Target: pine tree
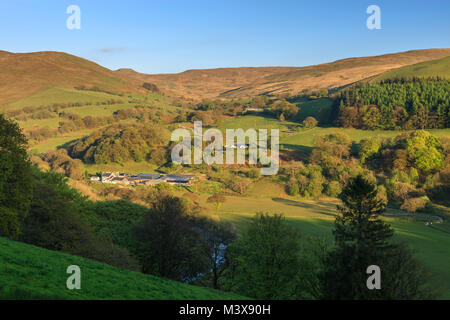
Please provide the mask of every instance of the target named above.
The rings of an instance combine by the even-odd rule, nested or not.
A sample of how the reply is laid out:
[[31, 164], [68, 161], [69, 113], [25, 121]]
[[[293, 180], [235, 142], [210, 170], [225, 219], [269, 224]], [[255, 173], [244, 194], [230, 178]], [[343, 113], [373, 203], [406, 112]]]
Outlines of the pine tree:
[[[348, 186], [344, 189], [340, 197], [343, 202], [343, 206], [338, 206], [339, 214], [336, 219], [333, 233], [335, 240], [335, 247], [328, 256], [326, 270], [322, 276], [325, 299], [403, 299], [426, 298], [431, 297], [429, 289], [425, 287], [425, 282], [428, 278], [427, 272], [412, 256], [408, 248], [404, 245], [393, 243], [392, 238], [395, 231], [378, 216], [387, 209], [385, 203], [377, 197], [377, 187], [359, 175], [349, 182]], [[365, 272], [370, 265], [380, 266], [382, 286], [380, 290], [368, 290], [366, 282], [369, 275]]]

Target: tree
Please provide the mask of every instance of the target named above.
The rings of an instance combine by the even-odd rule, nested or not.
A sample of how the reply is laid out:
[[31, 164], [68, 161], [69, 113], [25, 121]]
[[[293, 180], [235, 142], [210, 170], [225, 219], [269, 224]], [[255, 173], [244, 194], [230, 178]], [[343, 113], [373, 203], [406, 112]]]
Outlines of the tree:
[[141, 225], [136, 228], [136, 235], [140, 242], [140, 248], [138, 252], [143, 268], [143, 272], [175, 280], [188, 282], [193, 280], [208, 269], [208, 263], [207, 256], [204, 255], [205, 249], [205, 243], [202, 239], [201, 233], [195, 224], [195, 218], [185, 202], [181, 199], [165, 193], [159, 193], [153, 202]]
[[52, 250], [61, 251], [71, 253], [78, 253], [79, 248], [85, 246], [90, 240], [91, 233], [88, 226], [82, 219], [74, 207], [72, 197], [61, 193], [53, 186], [47, 183], [39, 181], [37, 182], [31, 205], [30, 211], [24, 223], [24, 234], [21, 236], [23, 241], [34, 245]]
[[212, 203], [215, 204], [216, 208], [216, 211], [218, 211], [221, 205], [222, 204], [226, 202], [226, 197], [218, 193], [213, 194], [215, 195], [210, 196], [207, 200], [208, 203]]
[[349, 146], [351, 145], [352, 141], [350, 137], [346, 134], [337, 132], [339, 133], [335, 133], [320, 135], [315, 137], [314, 140], [314, 145], [318, 147], [322, 145], [327, 143], [338, 144]]
[[303, 120], [302, 124], [303, 124], [305, 128], [312, 128], [317, 126], [318, 122], [314, 117], [310, 116], [309, 116], [304, 120]]
[[416, 113], [412, 118], [415, 128], [421, 129], [425, 129], [427, 127], [428, 123], [428, 118], [429, 114], [427, 110], [424, 108], [419, 108], [416, 112]]
[[53, 171], [64, 173], [66, 176], [76, 180], [83, 180], [82, 163], [79, 159], [73, 159], [67, 154], [67, 150], [63, 149], [49, 151], [41, 158], [48, 163]]
[[327, 184], [326, 190], [326, 194], [331, 197], [337, 197], [342, 191], [341, 184], [337, 181], [331, 181], [331, 182]]
[[296, 178], [295, 177], [291, 177], [287, 183], [286, 188], [287, 193], [291, 196], [296, 196], [300, 193], [299, 184]]
[[[386, 208], [384, 202], [378, 198], [376, 186], [366, 180], [360, 175], [350, 181], [340, 197], [344, 205], [338, 206], [339, 214], [335, 221], [335, 227], [333, 231], [336, 245], [327, 258], [326, 269], [322, 275], [324, 299], [413, 299], [430, 298], [430, 292], [426, 285], [427, 274], [424, 268], [414, 260], [408, 248], [392, 242], [394, 232], [392, 228], [381, 220], [379, 216]], [[381, 268], [382, 286], [380, 290], [369, 290], [366, 285], [367, 276], [366, 271], [369, 265], [376, 265]]]
[[307, 194], [305, 195], [315, 198], [317, 198], [321, 196], [323, 189], [323, 185], [325, 181], [325, 180], [322, 175], [321, 171], [312, 169], [310, 172], [308, 176], [309, 180], [307, 184], [306, 189]]
[[[338, 93], [340, 114], [337, 122], [342, 126], [352, 126], [360, 128], [371, 129], [378, 127], [384, 129], [396, 129], [401, 128], [407, 130], [416, 128], [420, 129], [429, 128], [441, 128], [447, 125], [446, 121], [450, 104], [450, 99], [447, 93], [450, 81], [442, 79], [434, 79], [401, 78], [384, 80], [377, 83], [372, 82], [353, 86]], [[356, 119], [357, 112], [359, 114], [361, 122]]]
[[103, 262], [112, 265], [133, 270], [140, 270], [136, 259], [132, 258], [127, 249], [118, 247], [106, 238], [100, 239], [93, 231], [90, 224], [85, 220], [82, 210], [86, 205], [85, 198], [76, 191], [68, 186], [63, 175], [53, 172], [44, 173], [33, 167], [33, 175], [35, 186], [29, 212], [23, 224], [20, 240], [24, 242], [48, 249], [68, 253]]
[[260, 178], [261, 174], [260, 171], [261, 170], [257, 168], [253, 168], [248, 171], [248, 177], [252, 179], [256, 179]]
[[271, 108], [274, 113], [278, 118], [280, 121], [284, 121], [287, 119], [291, 119], [295, 118], [299, 111], [300, 110], [296, 105], [285, 100], [276, 100], [271, 106]]
[[260, 95], [253, 98], [250, 103], [251, 106], [257, 108], [262, 108], [266, 106], [267, 102], [267, 97], [263, 96]]
[[381, 118], [382, 116], [379, 110], [376, 106], [367, 106], [360, 112], [362, 112], [361, 123], [362, 121], [362, 126], [364, 129], [368, 129], [372, 130], [377, 128], [380, 127]]
[[27, 151], [27, 141], [18, 124], [10, 120], [6, 119], [4, 115], [0, 113], [0, 236], [4, 236], [12, 238], [17, 238], [20, 233], [20, 226], [27, 214], [31, 200], [32, 194], [32, 189], [31, 168]]
[[320, 97], [326, 97], [328, 94], [328, 90], [326, 88], [322, 88], [324, 89], [319, 90], [318, 95]]
[[169, 154], [167, 149], [163, 148], [156, 148], [152, 150], [149, 155], [149, 160], [153, 163], [159, 166], [163, 165], [169, 161]]
[[381, 146], [380, 142], [376, 139], [371, 138], [373, 139], [367, 139], [361, 140], [359, 148], [359, 153], [360, 161], [363, 165], [365, 161], [365, 160], [377, 154]]
[[359, 127], [360, 123], [359, 115], [358, 110], [356, 107], [341, 107], [339, 113], [338, 119], [337, 121], [340, 126], [348, 128], [355, 127]]
[[392, 113], [392, 120], [396, 127], [401, 128], [408, 117], [408, 114], [404, 107], [395, 107]]
[[232, 191], [236, 192], [242, 195], [245, 194], [248, 188], [250, 183], [247, 179], [241, 178], [234, 178], [227, 183], [229, 187]]
[[429, 173], [431, 172], [440, 170], [443, 166], [444, 158], [440, 150], [442, 150], [442, 146], [439, 140], [430, 133], [426, 131], [422, 130], [418, 130], [411, 134], [411, 137], [406, 140], [406, 145], [408, 153], [414, 163], [415, 167], [425, 173]]
[[230, 290], [246, 296], [258, 299], [295, 299], [301, 296], [300, 280], [300, 261], [299, 256], [300, 246], [298, 231], [286, 224], [283, 216], [258, 213], [252, 220], [250, 225], [241, 237], [229, 246], [228, 256], [230, 263], [226, 276], [225, 290]]
[[208, 255], [210, 275], [205, 277], [210, 279], [212, 288], [219, 289], [220, 287], [219, 280], [221, 279], [224, 272], [228, 266], [228, 262], [226, 256], [227, 247], [236, 239], [236, 231], [231, 223], [218, 222], [206, 218], [199, 221], [198, 225], [202, 230], [203, 237], [206, 242], [206, 255]]
[[415, 159], [414, 164], [418, 169], [425, 173], [429, 173], [440, 170], [443, 166], [444, 159], [442, 154], [435, 148], [429, 148], [425, 149], [418, 150], [415, 155]]
[[405, 199], [401, 207], [402, 210], [405, 210], [413, 214], [417, 211], [423, 209], [428, 204], [429, 200], [426, 196], [422, 197], [418, 197], [410, 198]]

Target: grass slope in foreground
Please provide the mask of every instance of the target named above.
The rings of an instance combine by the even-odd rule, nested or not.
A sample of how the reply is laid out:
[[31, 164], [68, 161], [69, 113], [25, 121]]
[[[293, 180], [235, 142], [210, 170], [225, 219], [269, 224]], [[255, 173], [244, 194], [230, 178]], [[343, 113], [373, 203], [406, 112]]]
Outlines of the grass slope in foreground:
[[[161, 299], [242, 299], [239, 296], [206, 288], [192, 286], [181, 283], [122, 269], [79, 257], [48, 250], [3, 238], [0, 238], [0, 299]], [[67, 290], [66, 285], [67, 278], [71, 275], [66, 272], [68, 265], [78, 265], [81, 270], [81, 290]]]

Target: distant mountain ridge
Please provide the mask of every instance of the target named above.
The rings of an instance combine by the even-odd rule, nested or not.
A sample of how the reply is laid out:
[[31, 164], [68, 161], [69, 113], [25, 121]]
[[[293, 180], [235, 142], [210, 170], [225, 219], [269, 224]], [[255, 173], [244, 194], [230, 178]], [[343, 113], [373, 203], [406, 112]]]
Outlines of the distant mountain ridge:
[[[54, 92], [62, 95], [67, 102], [77, 97], [78, 87], [93, 88], [109, 92], [119, 93], [146, 92], [141, 86], [145, 82], [156, 84], [168, 97], [184, 97], [199, 100], [205, 98], [239, 98], [265, 94], [297, 94], [304, 90], [316, 90], [324, 88], [336, 88], [379, 75], [388, 71], [406, 66], [450, 56], [450, 49], [425, 49], [377, 56], [345, 59], [323, 64], [305, 67], [251, 67], [190, 70], [175, 74], [143, 74], [130, 69], [121, 69], [113, 71], [88, 60], [61, 52], [48, 51], [28, 53], [13, 53], [0, 50], [0, 108], [13, 104], [17, 109], [28, 103], [48, 103], [59, 102]], [[27, 99], [36, 96], [40, 99]]]
[[340, 87], [368, 78], [375, 76], [394, 69], [409, 65], [450, 56], [450, 49], [425, 49], [368, 57], [350, 58], [313, 66], [301, 67], [253, 67], [188, 70], [177, 74], [143, 74], [130, 69], [120, 69], [115, 72], [131, 78], [154, 83], [161, 89], [176, 96], [183, 96], [194, 99], [209, 98], [238, 98], [252, 96], [260, 94], [297, 94], [303, 90], [316, 90], [324, 88], [330, 89]]

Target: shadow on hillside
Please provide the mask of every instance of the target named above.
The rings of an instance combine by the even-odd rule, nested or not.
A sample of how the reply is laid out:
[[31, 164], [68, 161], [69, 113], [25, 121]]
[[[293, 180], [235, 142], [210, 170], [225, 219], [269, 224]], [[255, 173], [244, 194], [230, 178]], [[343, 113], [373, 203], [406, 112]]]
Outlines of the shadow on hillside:
[[292, 144], [280, 144], [280, 149], [284, 149], [297, 151], [303, 154], [307, 154], [311, 152], [313, 148], [308, 146]]
[[79, 139], [75, 139], [71, 140], [63, 144], [56, 147], [57, 150], [61, 149], [65, 149], [68, 150], [69, 146], [73, 143], [77, 141]]
[[[317, 204], [311, 204], [292, 200], [283, 198], [272, 198], [273, 201], [285, 204], [286, 205], [294, 206], [303, 208], [308, 209], [315, 212], [316, 213], [329, 216], [335, 216], [335, 214], [331, 212], [332, 210], [325, 204], [321, 202], [317, 202]], [[326, 205], [326, 208], [322, 208], [325, 207]]]

